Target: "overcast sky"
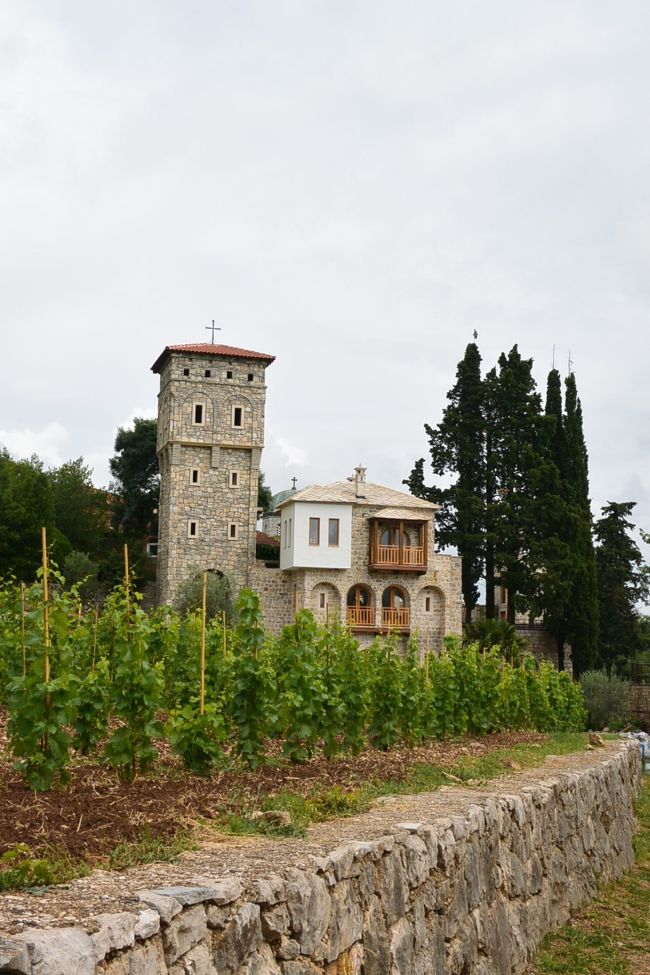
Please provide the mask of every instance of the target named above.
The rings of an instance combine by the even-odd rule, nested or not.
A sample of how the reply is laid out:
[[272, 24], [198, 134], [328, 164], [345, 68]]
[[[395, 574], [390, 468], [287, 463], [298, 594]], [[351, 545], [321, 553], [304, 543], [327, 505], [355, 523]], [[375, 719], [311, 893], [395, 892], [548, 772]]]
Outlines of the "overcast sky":
[[650, 5], [647, 1], [462, 0], [184, 1], [3, 0], [0, 6], [0, 258], [2, 342], [0, 397], [0, 442], [18, 457], [37, 452], [48, 465], [83, 455], [105, 486], [116, 429], [135, 415], [154, 416], [158, 379], [149, 369], [166, 344], [205, 341], [211, 318], [222, 328], [217, 341], [277, 355], [268, 378], [266, 447], [262, 464], [272, 490], [342, 479], [361, 461], [370, 480], [396, 487], [428, 448], [422, 423], [438, 423], [456, 367], [475, 328], [486, 368], [515, 343], [531, 358], [542, 389], [556, 347], [556, 362], [564, 374], [570, 350], [585, 416], [595, 512], [607, 500], [637, 500], [636, 520], [650, 529], [649, 183]]

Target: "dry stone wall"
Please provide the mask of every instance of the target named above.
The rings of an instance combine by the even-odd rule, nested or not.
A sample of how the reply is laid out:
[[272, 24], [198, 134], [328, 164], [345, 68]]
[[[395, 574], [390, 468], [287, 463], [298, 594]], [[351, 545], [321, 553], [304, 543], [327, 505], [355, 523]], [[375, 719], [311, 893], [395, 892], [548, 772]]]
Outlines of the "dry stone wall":
[[86, 926], [28, 930], [0, 941], [0, 972], [27, 975], [307, 975], [422, 975], [429, 972], [450, 975], [508, 975], [522, 970], [542, 936], [595, 894], [598, 879], [610, 879], [632, 866], [633, 799], [640, 778], [640, 756], [636, 744], [623, 744], [577, 765], [574, 771], [542, 772], [536, 782], [526, 777], [513, 793], [473, 795], [464, 805], [450, 803], [453, 816], [423, 815], [427, 808], [440, 809], [440, 793], [398, 800], [401, 809], [417, 812], [418, 820], [398, 823], [380, 835], [368, 825], [368, 838], [347, 842], [296, 866], [290, 861], [266, 873], [259, 856], [257, 874], [138, 891], [133, 910], [99, 914]]

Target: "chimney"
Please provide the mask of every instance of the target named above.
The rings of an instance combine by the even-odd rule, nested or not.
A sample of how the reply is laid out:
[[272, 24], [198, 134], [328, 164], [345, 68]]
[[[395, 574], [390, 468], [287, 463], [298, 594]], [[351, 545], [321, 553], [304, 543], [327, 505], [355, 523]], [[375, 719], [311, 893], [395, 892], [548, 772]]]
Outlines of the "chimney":
[[354, 482], [355, 486], [355, 495], [357, 498], [361, 498], [365, 497], [363, 486], [365, 483], [366, 468], [359, 465], [355, 468]]

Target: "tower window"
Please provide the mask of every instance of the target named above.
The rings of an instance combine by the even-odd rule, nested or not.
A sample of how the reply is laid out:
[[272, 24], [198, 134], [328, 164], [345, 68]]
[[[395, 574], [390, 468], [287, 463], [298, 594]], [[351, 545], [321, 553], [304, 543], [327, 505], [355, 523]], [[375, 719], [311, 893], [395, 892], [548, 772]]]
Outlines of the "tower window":
[[319, 595], [319, 605], [321, 609], [325, 609], [326, 598], [325, 594], [326, 593], [322, 592]]
[[252, 382], [254, 379], [254, 374], [252, 373], [248, 373], [247, 376], [247, 380], [248, 382]]
[[190, 483], [197, 486], [200, 482], [200, 469], [191, 469], [190, 478]]
[[204, 404], [200, 403], [195, 403], [193, 407], [193, 423], [196, 425], [203, 425], [204, 421]]
[[232, 406], [232, 426], [238, 428], [242, 428], [243, 412], [243, 408], [240, 406]]
[[231, 380], [233, 378], [233, 374], [232, 370], [227, 370], [226, 374], [226, 378], [229, 380]]
[[186, 367], [183, 370], [183, 375], [187, 377], [190, 373], [190, 369]]
[[228, 527], [228, 538], [231, 540], [236, 540], [238, 537], [238, 527], [236, 523], [230, 523]]
[[429, 613], [431, 610], [431, 597], [426, 595], [425, 600], [425, 612]]
[[187, 533], [189, 538], [193, 538], [198, 537], [198, 522], [194, 520], [188, 520], [188, 531]]
[[210, 369], [206, 369], [204, 372], [205, 378], [210, 378], [211, 376], [211, 371]]
[[316, 517], [309, 518], [309, 546], [318, 546], [320, 543], [320, 518]]
[[231, 487], [238, 487], [238, 471], [230, 471], [230, 478], [229, 482]]

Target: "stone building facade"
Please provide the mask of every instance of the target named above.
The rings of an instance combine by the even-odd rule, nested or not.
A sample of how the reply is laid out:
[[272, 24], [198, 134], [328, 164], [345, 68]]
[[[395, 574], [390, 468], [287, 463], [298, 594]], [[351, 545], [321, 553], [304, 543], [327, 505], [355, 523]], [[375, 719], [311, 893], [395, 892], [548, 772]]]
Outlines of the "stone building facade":
[[267, 629], [275, 631], [292, 622], [297, 609], [310, 608], [319, 622], [341, 622], [364, 644], [378, 633], [393, 632], [404, 638], [417, 632], [422, 649], [439, 650], [444, 634], [462, 632], [461, 559], [435, 553], [435, 505], [399, 491], [366, 482], [364, 469], [358, 467], [353, 478], [335, 484], [288, 491], [275, 499], [281, 524], [279, 568], [270, 568], [255, 558], [259, 466], [264, 439], [265, 371], [273, 356], [221, 345], [202, 344], [167, 346], [152, 368], [160, 377], [158, 416], [158, 454], [161, 476], [158, 553], [158, 603], [171, 603], [181, 583], [197, 569], [227, 574], [237, 591], [248, 585], [259, 593]]
[[159, 603], [171, 602], [179, 586], [194, 568], [226, 573], [238, 589], [250, 584], [250, 571], [255, 561], [258, 484], [261, 453], [264, 439], [265, 371], [275, 357], [222, 345], [200, 344], [167, 346], [151, 368], [161, 376], [158, 403], [158, 455], [161, 478], [157, 574]]
[[[337, 620], [350, 629], [362, 644], [370, 642], [376, 634], [392, 632], [405, 637], [417, 633], [422, 649], [440, 650], [444, 635], [462, 633], [461, 558], [435, 553], [435, 505], [402, 492], [367, 482], [364, 468], [358, 467], [354, 478], [326, 486], [313, 486], [298, 492], [279, 504], [282, 519], [280, 575], [288, 578], [288, 596], [292, 610], [306, 606], [321, 623]], [[338, 567], [328, 567], [328, 553], [318, 554], [324, 549], [340, 548]], [[343, 534], [346, 509], [350, 509], [349, 548]], [[300, 544], [301, 519], [307, 530], [307, 547]], [[271, 616], [273, 596], [262, 589], [262, 600], [267, 599]], [[330, 539], [331, 522], [338, 522]], [[293, 562], [291, 569], [282, 567]], [[310, 528], [315, 536], [309, 539]]]

